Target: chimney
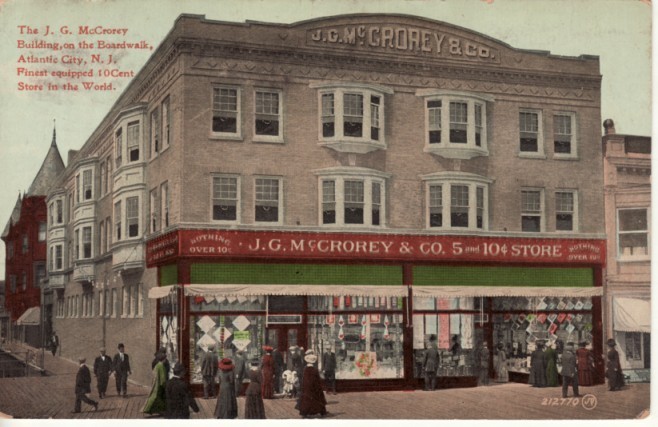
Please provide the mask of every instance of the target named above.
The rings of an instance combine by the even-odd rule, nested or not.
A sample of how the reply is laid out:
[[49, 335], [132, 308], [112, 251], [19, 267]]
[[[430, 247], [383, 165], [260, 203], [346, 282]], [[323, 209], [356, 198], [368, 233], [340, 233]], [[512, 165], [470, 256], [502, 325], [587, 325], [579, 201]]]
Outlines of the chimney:
[[604, 134], [607, 135], [612, 135], [616, 134], [615, 128], [614, 125], [614, 121], [611, 119], [607, 119], [603, 122], [603, 126], [605, 130]]

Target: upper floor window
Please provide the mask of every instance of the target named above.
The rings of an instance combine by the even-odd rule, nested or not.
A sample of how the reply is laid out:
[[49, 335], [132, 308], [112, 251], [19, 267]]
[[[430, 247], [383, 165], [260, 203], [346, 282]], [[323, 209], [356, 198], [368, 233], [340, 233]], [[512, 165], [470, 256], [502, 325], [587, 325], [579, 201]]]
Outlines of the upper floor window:
[[28, 235], [24, 234], [23, 236], [22, 234], [22, 253], [24, 254], [28, 252], [29, 248], [29, 239]]
[[139, 142], [140, 126], [139, 122], [132, 122], [127, 124], [127, 148], [128, 162], [135, 162], [140, 160], [140, 146]]
[[385, 204], [385, 180], [389, 175], [374, 170], [354, 167], [348, 168], [340, 168], [327, 169], [316, 172], [320, 177], [320, 223], [324, 225], [333, 225], [342, 226], [347, 225], [380, 226], [385, 222], [384, 208]]
[[488, 187], [491, 181], [483, 177], [473, 174], [457, 172], [440, 172], [432, 174], [423, 177], [426, 187], [426, 226], [431, 229], [460, 230], [484, 230], [488, 228]]
[[161, 183], [160, 190], [161, 212], [161, 228], [163, 229], [169, 226], [170, 222], [170, 200], [168, 188], [168, 182]]
[[41, 242], [45, 241], [46, 239], [47, 228], [47, 224], [44, 222], [40, 222], [38, 225], [38, 241]]
[[213, 87], [213, 92], [212, 107], [213, 111], [212, 124], [212, 132], [224, 136], [231, 136], [238, 137], [241, 135], [240, 128], [241, 119], [240, 114], [240, 90], [235, 87], [222, 87]]
[[103, 181], [104, 190], [104, 194], [110, 193], [109, 192], [112, 187], [111, 188], [112, 176], [112, 160], [111, 156], [108, 156], [105, 163], [106, 163], [107, 171], [106, 178], [104, 182]]
[[282, 196], [282, 191], [281, 180], [278, 178], [255, 178], [255, 216], [254, 218], [256, 222], [281, 223], [282, 219], [282, 208], [281, 204]]
[[82, 259], [88, 259], [92, 257], [92, 226], [82, 227]]
[[554, 151], [555, 157], [574, 157], [577, 155], [576, 148], [575, 121], [575, 114], [571, 113], [558, 113], [553, 115], [554, 139]]
[[259, 89], [255, 91], [255, 112], [254, 135], [254, 140], [261, 141], [282, 141], [282, 116], [281, 114], [282, 108], [281, 92], [277, 90], [269, 90]]
[[15, 293], [16, 292], [17, 284], [17, 276], [13, 274], [11, 274], [10, 277], [10, 291], [11, 293]]
[[82, 200], [84, 201], [91, 200], [93, 196], [93, 178], [91, 169], [85, 169], [82, 174]]
[[54, 220], [55, 218], [55, 224], [62, 224], [64, 220], [63, 209], [63, 200], [59, 199], [55, 201], [55, 215]]
[[166, 149], [170, 144], [170, 127], [171, 123], [170, 110], [170, 98], [166, 97], [163, 101], [161, 105], [162, 119], [162, 150]]
[[416, 95], [423, 97], [425, 109], [425, 151], [447, 158], [467, 159], [488, 154], [486, 140], [486, 108], [487, 102], [492, 102], [493, 98], [479, 94], [429, 89], [417, 90]]
[[136, 197], [128, 197], [126, 200], [126, 224], [127, 228], [128, 238], [137, 237], [139, 236], [139, 197], [135, 196]]
[[536, 155], [543, 156], [544, 152], [542, 129], [542, 119], [540, 111], [524, 110], [519, 111], [519, 151], [521, 155]]
[[56, 271], [63, 269], [63, 244], [57, 244], [50, 247], [50, 266], [51, 270]]
[[544, 220], [543, 222], [544, 213], [543, 192], [540, 190], [522, 190], [521, 195], [521, 226], [523, 232], [540, 232], [544, 230]]
[[574, 191], [559, 191], [555, 193], [555, 227], [556, 231], [577, 231], [577, 193]]
[[649, 247], [649, 211], [645, 208], [633, 208], [631, 209], [619, 209], [617, 212], [617, 233], [619, 257], [622, 259], [648, 259], [650, 254]]
[[122, 213], [122, 204], [120, 200], [115, 203], [114, 210], [115, 235], [116, 241], [120, 241], [122, 237], [121, 223]]
[[385, 116], [384, 95], [393, 93], [392, 89], [371, 85], [342, 83], [314, 84], [310, 87], [319, 89], [319, 109], [320, 113], [319, 136], [321, 144], [341, 152], [364, 153], [386, 147], [383, 129]]
[[160, 130], [160, 113], [158, 108], [157, 108], [151, 112], [150, 119], [151, 133], [151, 156], [153, 157], [159, 153], [161, 149]]
[[100, 190], [101, 196], [106, 194], [107, 193], [107, 189], [105, 184], [106, 182], [107, 177], [106, 172], [106, 162], [103, 160], [100, 164]]
[[115, 135], [115, 163], [117, 168], [118, 168], [122, 165], [122, 161], [123, 143], [122, 128], [120, 128], [116, 130]]
[[158, 212], [160, 206], [158, 198], [158, 189], [156, 188], [150, 191], [150, 201], [149, 210], [150, 210], [149, 214], [150, 222], [149, 220], [150, 228], [150, 232], [154, 232], [158, 231], [159, 227], [158, 220], [159, 215]]
[[222, 175], [213, 177], [213, 196], [212, 205], [213, 203], [212, 219], [219, 221], [237, 221], [239, 217], [240, 196], [239, 179], [237, 176], [232, 176]]

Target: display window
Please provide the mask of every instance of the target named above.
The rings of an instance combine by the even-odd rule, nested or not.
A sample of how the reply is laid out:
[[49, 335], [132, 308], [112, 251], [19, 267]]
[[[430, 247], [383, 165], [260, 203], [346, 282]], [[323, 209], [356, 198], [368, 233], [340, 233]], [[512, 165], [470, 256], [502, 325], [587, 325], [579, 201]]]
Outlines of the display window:
[[176, 294], [171, 294], [159, 300], [159, 342], [160, 348], [165, 348], [167, 353], [167, 358], [172, 366], [178, 361], [178, 349], [179, 345], [178, 334], [179, 329], [176, 305]]
[[348, 296], [310, 296], [308, 299], [308, 311], [361, 311], [365, 312], [378, 311], [391, 311], [402, 310], [403, 306], [403, 297], [373, 296]]

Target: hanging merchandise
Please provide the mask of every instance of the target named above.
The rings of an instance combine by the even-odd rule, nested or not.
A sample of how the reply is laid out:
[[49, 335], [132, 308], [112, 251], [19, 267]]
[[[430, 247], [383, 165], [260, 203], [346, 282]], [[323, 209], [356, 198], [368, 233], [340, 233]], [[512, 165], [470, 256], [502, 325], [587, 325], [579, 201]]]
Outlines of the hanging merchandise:
[[552, 323], [554, 323], [557, 318], [557, 314], [553, 313], [548, 316], [548, 320]]
[[327, 315], [325, 319], [326, 319], [326, 324], [331, 325], [333, 325], [335, 322], [335, 315]]
[[566, 319], [567, 315], [564, 313], [559, 313], [557, 317], [557, 322], [560, 323], [561, 323]]
[[348, 324], [357, 324], [359, 323], [358, 316], [357, 314], [349, 314], [348, 317]]
[[351, 297], [349, 296], [345, 296], [344, 299], [344, 303], [346, 308], [350, 307], [351, 305]]
[[380, 323], [381, 319], [380, 314], [370, 314], [370, 320], [371, 324], [373, 324]]
[[357, 300], [358, 307], [363, 307], [364, 305], [364, 297], [360, 296], [359, 297], [358, 295]]
[[545, 323], [547, 319], [547, 315], [544, 313], [542, 313], [537, 316], [537, 321], [542, 324], [544, 324]]
[[385, 315], [384, 320], [385, 329], [384, 332], [384, 336], [383, 334], [384, 339], [390, 339], [389, 330], [388, 331], [389, 324], [389, 320], [388, 315]]
[[388, 306], [387, 301], [388, 303], [388, 298], [383, 296], [379, 298], [381, 308], [382, 307], [387, 308]]
[[338, 336], [339, 340], [343, 340], [345, 336], [343, 329], [343, 327], [345, 323], [342, 314], [339, 318], [338, 323], [339, 327]]
[[560, 301], [557, 306], [556, 308], [559, 310], [563, 310], [566, 306], [564, 299], [560, 299]]
[[549, 327], [549, 332], [550, 334], [554, 334], [557, 329], [558, 329], [558, 325], [554, 323]]
[[575, 306], [575, 305], [572, 300], [567, 301], [566, 310], [573, 310]]
[[[363, 323], [360, 334], [360, 338], [361, 340], [365, 340], [366, 338], [366, 325], [367, 324]], [[365, 320], [365, 315], [364, 318]]]
[[579, 310], [583, 309], [584, 305], [582, 301], [580, 300], [579, 299], [575, 305], [575, 309], [578, 310]]
[[592, 309], [592, 302], [589, 300], [587, 300], [583, 305], [583, 309], [585, 310], [589, 310]]
[[371, 302], [372, 302], [372, 306], [376, 307], [374, 308], [379, 308], [380, 306], [380, 299], [376, 297], [372, 297]]
[[557, 304], [555, 300], [556, 299], [551, 298], [549, 301], [547, 309], [549, 310], [553, 310], [555, 309]]
[[539, 302], [536, 307], [537, 310], [543, 310], [547, 308], [548, 304], [546, 303], [545, 298], [541, 298], [539, 301]]
[[204, 302], [205, 300], [206, 299], [202, 296], [195, 296], [194, 299], [195, 304], [200, 304]]
[[333, 307], [335, 308], [339, 308], [340, 304], [340, 297], [335, 296], [334, 298], [333, 296]]

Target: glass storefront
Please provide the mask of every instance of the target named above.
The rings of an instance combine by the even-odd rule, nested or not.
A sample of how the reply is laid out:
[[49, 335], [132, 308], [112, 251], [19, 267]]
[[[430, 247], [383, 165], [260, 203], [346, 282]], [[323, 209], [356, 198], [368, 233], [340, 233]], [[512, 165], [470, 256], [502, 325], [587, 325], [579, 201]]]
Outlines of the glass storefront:
[[160, 348], [165, 348], [167, 353], [167, 357], [172, 366], [178, 361], [178, 336], [179, 328], [176, 303], [176, 294], [174, 293], [159, 299], [159, 335]]

